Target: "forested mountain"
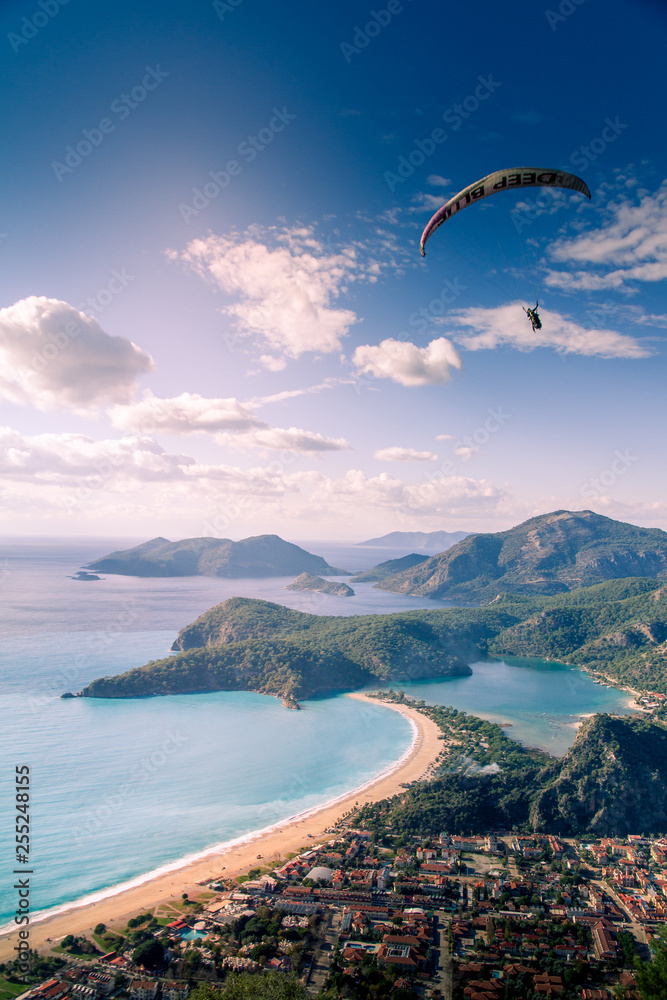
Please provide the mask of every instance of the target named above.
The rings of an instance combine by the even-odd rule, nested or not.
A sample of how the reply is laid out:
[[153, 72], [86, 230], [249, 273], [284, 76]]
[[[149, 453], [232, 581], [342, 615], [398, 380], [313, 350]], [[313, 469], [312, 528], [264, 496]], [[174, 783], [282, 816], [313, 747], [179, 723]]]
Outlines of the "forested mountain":
[[388, 560], [377, 565], [368, 570], [359, 573], [354, 576], [354, 582], [376, 582], [425, 562], [430, 557], [415, 553], [411, 553], [402, 557]]
[[307, 614], [265, 601], [236, 597], [219, 604], [180, 631], [173, 647], [180, 654], [113, 677], [94, 681], [82, 693], [95, 697], [125, 697], [210, 690], [241, 689], [304, 698], [327, 691], [358, 688], [377, 679], [397, 682], [470, 673], [468, 664], [491, 655], [525, 655], [560, 660], [644, 689], [667, 693], [667, 587], [657, 581], [630, 578], [551, 597], [502, 596], [484, 607], [414, 610], [395, 614], [340, 617]]
[[379, 589], [425, 597], [486, 602], [503, 593], [552, 595], [610, 580], [628, 577], [667, 578], [667, 533], [659, 529], [648, 529], [617, 521], [589, 511], [558, 511], [531, 519], [507, 531], [490, 534], [473, 534], [451, 548], [413, 568], [385, 579], [376, 585]]
[[566, 836], [588, 833], [598, 836], [625, 836], [630, 832], [667, 833], [667, 729], [662, 725], [642, 719], [597, 715], [585, 721], [567, 755], [556, 760], [539, 751], [529, 750], [509, 739], [498, 725], [450, 708], [420, 706], [422, 711], [439, 724], [450, 744], [463, 748], [449, 753], [432, 781], [421, 783], [394, 798], [365, 808], [359, 817], [362, 822], [390, 824], [395, 833], [410, 835], [418, 831], [436, 835], [443, 829], [454, 835], [482, 834], [495, 829], [520, 829], [554, 833]]

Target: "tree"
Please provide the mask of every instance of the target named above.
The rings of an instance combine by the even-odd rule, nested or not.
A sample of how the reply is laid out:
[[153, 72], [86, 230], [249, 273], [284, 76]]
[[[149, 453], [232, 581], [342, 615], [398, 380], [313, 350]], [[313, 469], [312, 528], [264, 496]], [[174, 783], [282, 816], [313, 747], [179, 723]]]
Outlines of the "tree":
[[[191, 992], [189, 1000], [311, 1000], [306, 989], [296, 976], [273, 972], [270, 976], [258, 976], [247, 973], [237, 974], [230, 972], [222, 988], [203, 983]], [[321, 994], [318, 1000], [329, 1000], [329, 994]]]
[[106, 930], [106, 925], [100, 922], [95, 926], [94, 931], [95, 934], [100, 936], [104, 934]]
[[164, 961], [164, 950], [162, 944], [154, 938], [143, 942], [135, 949], [132, 955], [132, 960], [134, 964], [141, 965], [148, 969], [154, 969]]
[[637, 961], [635, 978], [643, 1000], [663, 1000], [667, 994], [667, 928], [661, 928], [657, 938], [650, 942], [652, 956], [649, 962]]

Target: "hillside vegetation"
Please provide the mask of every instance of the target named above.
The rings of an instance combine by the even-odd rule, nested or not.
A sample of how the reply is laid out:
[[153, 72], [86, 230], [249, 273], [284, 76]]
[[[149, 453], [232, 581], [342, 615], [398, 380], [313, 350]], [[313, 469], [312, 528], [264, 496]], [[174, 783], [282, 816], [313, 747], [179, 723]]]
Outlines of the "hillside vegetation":
[[359, 818], [370, 825], [390, 823], [395, 834], [437, 834], [442, 830], [461, 835], [508, 828], [557, 833], [566, 836], [588, 833], [597, 836], [624, 836], [631, 832], [660, 833], [667, 831], [667, 728], [644, 719], [595, 715], [583, 724], [571, 749], [558, 761], [539, 751], [529, 750], [510, 740], [499, 726], [451, 708], [425, 706], [422, 702], [418, 707], [439, 725], [446, 736], [446, 758], [432, 781], [421, 783], [392, 799], [363, 809]]
[[559, 660], [643, 689], [667, 693], [667, 587], [656, 580], [632, 579], [609, 582], [555, 597], [503, 595], [485, 607], [414, 610], [395, 614], [340, 617], [307, 614], [265, 601], [236, 597], [217, 605], [180, 632], [173, 647], [179, 654], [113, 677], [95, 680], [81, 693], [90, 697], [125, 697], [218, 690], [251, 690], [283, 697], [305, 698], [331, 691], [356, 689], [378, 679], [395, 682], [469, 674], [471, 662], [493, 655], [532, 656]]
[[553, 595], [611, 580], [629, 577], [667, 579], [667, 533], [659, 529], [648, 529], [613, 520], [590, 511], [558, 511], [531, 519], [505, 532], [471, 535], [452, 547], [415, 567], [389, 577], [375, 585], [379, 589], [425, 597], [471, 602], [491, 600], [500, 593]]

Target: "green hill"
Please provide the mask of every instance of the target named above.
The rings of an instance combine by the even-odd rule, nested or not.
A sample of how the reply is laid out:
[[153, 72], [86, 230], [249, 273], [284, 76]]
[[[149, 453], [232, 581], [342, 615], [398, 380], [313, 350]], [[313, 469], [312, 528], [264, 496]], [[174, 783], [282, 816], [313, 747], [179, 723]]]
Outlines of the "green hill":
[[361, 809], [358, 822], [391, 824], [394, 834], [437, 834], [442, 830], [458, 835], [481, 834], [500, 829], [519, 829], [573, 836], [584, 834], [621, 837], [633, 832], [660, 834], [667, 832], [667, 728], [647, 720], [596, 714], [583, 724], [572, 747], [564, 757], [556, 760], [541, 751], [529, 750], [510, 740], [499, 726], [451, 708], [420, 706], [421, 710], [439, 725], [454, 747], [431, 781], [421, 783], [393, 798]]
[[353, 578], [354, 582], [374, 582], [382, 580], [396, 574], [412, 568], [426, 561], [430, 557], [416, 553], [412, 553], [402, 557], [385, 561], [370, 569], [357, 574]]
[[217, 605], [180, 631], [172, 648], [181, 655], [153, 662], [119, 676], [93, 681], [82, 693], [95, 697], [128, 697], [210, 690], [243, 689], [307, 698], [326, 691], [357, 688], [377, 679], [399, 681], [433, 678], [470, 673], [469, 663], [486, 657], [508, 655], [543, 657], [585, 667], [595, 674], [645, 690], [667, 693], [667, 587], [656, 581], [629, 578], [553, 597], [504, 595], [482, 607], [415, 610], [389, 615], [323, 616], [308, 614], [265, 601], [236, 597]]
[[552, 595], [614, 579], [628, 577], [667, 578], [667, 533], [659, 529], [648, 529], [616, 521], [589, 511], [558, 511], [531, 519], [505, 532], [471, 535], [449, 549], [412, 568], [383, 580], [376, 585], [379, 589], [425, 597], [467, 601], [490, 601], [499, 593]]
[[261, 535], [247, 538], [236, 542], [229, 539], [207, 538], [193, 538], [175, 542], [159, 537], [130, 549], [111, 553], [89, 564], [86, 568], [91, 571], [142, 577], [211, 576], [230, 578], [292, 576], [305, 572], [329, 575], [349, 575], [344, 571], [330, 567], [323, 558], [313, 555], [296, 545], [285, 541], [276, 535]]
[[95, 680], [81, 693], [88, 697], [125, 697], [218, 690], [242, 689], [305, 699], [327, 691], [359, 688], [377, 679], [401, 681], [470, 674], [469, 662], [485, 653], [489, 637], [520, 621], [527, 613], [526, 605], [510, 601], [470, 612], [463, 610], [412, 611], [398, 614], [341, 617], [308, 615], [260, 600], [233, 598], [211, 609], [180, 632], [173, 646], [181, 653], [116, 676]]
[[312, 592], [345, 597], [354, 596], [354, 590], [344, 583], [335, 583], [331, 581], [327, 581], [320, 577], [307, 573], [302, 573], [290, 584], [285, 587], [284, 590], [297, 591]]
[[657, 833], [667, 831], [667, 729], [646, 720], [597, 715], [585, 721], [574, 744], [563, 758], [547, 766], [537, 777], [541, 789], [531, 798], [530, 823], [533, 829], [571, 834], [588, 831], [598, 836], [623, 836], [633, 832]]
[[610, 582], [570, 593], [549, 601], [548, 606], [505, 630], [492, 640], [489, 648], [494, 655], [538, 656], [583, 666], [599, 674], [632, 686], [667, 693], [667, 587], [658, 582], [640, 578]]

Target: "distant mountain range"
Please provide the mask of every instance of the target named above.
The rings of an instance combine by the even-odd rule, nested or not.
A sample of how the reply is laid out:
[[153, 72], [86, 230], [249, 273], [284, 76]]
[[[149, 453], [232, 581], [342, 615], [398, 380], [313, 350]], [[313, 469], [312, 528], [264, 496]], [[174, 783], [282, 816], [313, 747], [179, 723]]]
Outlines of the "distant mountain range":
[[360, 546], [372, 547], [405, 548], [411, 550], [417, 550], [421, 549], [435, 554], [444, 551], [453, 545], [467, 537], [471, 533], [462, 531], [452, 532], [443, 531], [423, 532], [407, 532], [395, 531], [380, 537], [356, 543]]
[[207, 576], [230, 578], [255, 578], [298, 575], [305, 572], [317, 575], [350, 575], [345, 571], [330, 567], [325, 560], [273, 534], [248, 537], [237, 542], [228, 539], [206, 538], [192, 538], [174, 542], [158, 537], [130, 549], [111, 553], [89, 564], [85, 569], [90, 571], [141, 577]]
[[412, 568], [386, 578], [375, 585], [379, 589], [416, 596], [453, 600], [488, 602], [500, 593], [552, 595], [618, 578], [631, 577], [667, 578], [667, 531], [638, 527], [587, 511], [571, 512], [562, 510], [533, 518], [507, 531], [495, 533], [470, 535], [447, 550]]

